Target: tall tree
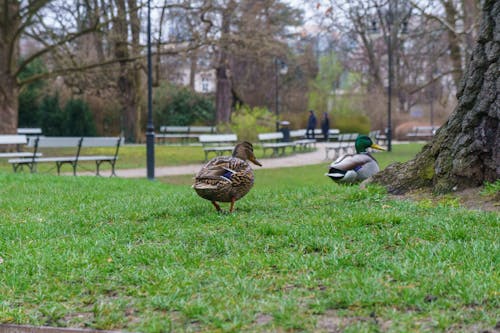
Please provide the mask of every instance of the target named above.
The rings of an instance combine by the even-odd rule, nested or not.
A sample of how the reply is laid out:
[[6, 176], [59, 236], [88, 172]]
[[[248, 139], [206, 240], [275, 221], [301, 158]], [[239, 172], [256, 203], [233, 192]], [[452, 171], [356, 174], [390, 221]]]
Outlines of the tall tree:
[[479, 186], [485, 182], [493, 182], [500, 178], [500, 92], [498, 88], [498, 82], [500, 75], [500, 20], [500, 2], [496, 0], [485, 0], [482, 15], [482, 21], [479, 35], [468, 66], [464, 74], [458, 94], [458, 105], [449, 119], [440, 129], [430, 143], [411, 161], [392, 165], [373, 177], [371, 181], [385, 185], [391, 193], [403, 193], [420, 187], [431, 187], [437, 192], [444, 192], [453, 190]]
[[19, 32], [22, 28], [22, 20], [20, 10], [20, 3], [16, 1], [2, 0], [0, 2], [0, 120], [0, 133], [16, 133], [18, 118], [18, 103], [19, 85], [17, 81], [19, 52]]
[[[75, 49], [74, 42], [83, 36], [95, 32], [98, 28], [98, 23], [81, 26], [78, 17], [77, 2], [60, 2], [48, 0], [19, 1], [9, 0], [0, 0], [0, 133], [15, 133], [18, 125], [18, 98], [21, 87], [42, 78], [64, 74], [73, 71], [79, 71], [96, 66], [96, 64], [79, 64], [73, 57]], [[31, 63], [41, 58], [50, 63], [51, 70], [28, 77], [20, 77], [20, 73]], [[21, 58], [21, 49], [20, 42], [22, 38], [37, 46], [31, 53]], [[62, 62], [58, 61], [64, 57], [67, 61]]]
[[229, 62], [229, 52], [230, 42], [231, 22], [236, 6], [236, 1], [230, 0], [226, 8], [224, 8], [222, 13], [221, 36], [219, 46], [219, 53], [216, 68], [216, 124], [224, 123], [228, 123], [230, 119], [231, 110], [233, 98], [231, 81], [229, 75], [230, 71]]
[[130, 61], [131, 58], [138, 58], [141, 50], [139, 37], [140, 33], [140, 20], [138, 12], [139, 10], [136, 0], [115, 0], [117, 11], [114, 20], [114, 32], [113, 34], [115, 59], [119, 62], [119, 70], [118, 83], [119, 97], [122, 107], [122, 125], [126, 141], [131, 142], [135, 142], [140, 139], [140, 117], [141, 113], [140, 102], [140, 74], [139, 67], [134, 61]]

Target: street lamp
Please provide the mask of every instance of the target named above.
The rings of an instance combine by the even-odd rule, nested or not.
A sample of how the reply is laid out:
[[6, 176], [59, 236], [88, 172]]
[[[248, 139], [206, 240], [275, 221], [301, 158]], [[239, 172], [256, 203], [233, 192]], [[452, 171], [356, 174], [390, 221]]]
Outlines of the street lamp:
[[[388, 9], [383, 15], [379, 12], [379, 17], [384, 17], [386, 21], [387, 31], [386, 37], [388, 60], [388, 82], [387, 93], [388, 97], [387, 110], [387, 150], [392, 151], [392, 97], [393, 73], [393, 47], [392, 45], [394, 36], [396, 39], [400, 28], [402, 33], [407, 33], [408, 19], [411, 13], [411, 9], [404, 13], [405, 9], [401, 10], [397, 9], [398, 1], [396, 0], [388, 0]], [[375, 33], [377, 29], [376, 21], [371, 21], [372, 26], [371, 28]], [[380, 7], [377, 7], [377, 10], [380, 11]], [[396, 8], [393, 8], [394, 4], [396, 4]]]
[[154, 127], [152, 117], [152, 73], [151, 50], [151, 9], [150, 0], [148, 0], [147, 4], [148, 8], [147, 21], [147, 58], [148, 92], [147, 96], [148, 98], [148, 118], [146, 132], [146, 139], [147, 161], [147, 178], [150, 180], [154, 180], [155, 176], [154, 145], [155, 138]]
[[276, 93], [275, 100], [276, 124], [276, 131], [278, 132], [280, 128], [279, 111], [279, 75], [286, 75], [288, 71], [288, 68], [286, 63], [282, 60], [278, 58], [275, 58], [275, 95]]

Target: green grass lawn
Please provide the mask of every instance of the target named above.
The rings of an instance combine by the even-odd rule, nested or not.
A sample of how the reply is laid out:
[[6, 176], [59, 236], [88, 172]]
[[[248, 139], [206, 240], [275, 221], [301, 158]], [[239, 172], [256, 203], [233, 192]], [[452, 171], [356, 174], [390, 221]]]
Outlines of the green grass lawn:
[[467, 211], [452, 200], [429, 200], [421, 203], [391, 199], [378, 187], [361, 190], [355, 186], [339, 186], [323, 176], [325, 165], [310, 167], [257, 170], [255, 187], [246, 197], [237, 202], [235, 214], [218, 214], [209, 202], [199, 198], [188, 184], [174, 185], [159, 181], [90, 177], [60, 177], [43, 174], [35, 175], [0, 172], [0, 323], [7, 323], [116, 329], [138, 332], [311, 332], [477, 332], [494, 327], [499, 319], [500, 292], [500, 217], [496, 212]]
[[[203, 163], [204, 159], [204, 154], [201, 146], [191, 146], [155, 145], [155, 163], [156, 167]], [[117, 169], [146, 168], [146, 150], [145, 145], [126, 145], [120, 148], [119, 155], [119, 159], [116, 165]], [[376, 155], [382, 168], [394, 161], [404, 161], [410, 159], [421, 149], [422, 145], [413, 143], [407, 144], [395, 145], [392, 153], [384, 152], [377, 153]], [[46, 156], [59, 156], [74, 155], [75, 150], [66, 148], [43, 149]], [[103, 147], [105, 148], [85, 148], [84, 153], [88, 155], [114, 155], [114, 148]], [[40, 163], [37, 168], [40, 173], [56, 174], [55, 163]], [[95, 171], [95, 162], [84, 162], [79, 164], [78, 170]], [[12, 166], [6, 161], [9, 159], [0, 159], [0, 171], [12, 172]], [[255, 151], [257, 158], [263, 158], [263, 150], [256, 144]], [[69, 172], [73, 169], [67, 165], [62, 168], [62, 172]], [[103, 164], [103, 170], [109, 169], [108, 164]]]

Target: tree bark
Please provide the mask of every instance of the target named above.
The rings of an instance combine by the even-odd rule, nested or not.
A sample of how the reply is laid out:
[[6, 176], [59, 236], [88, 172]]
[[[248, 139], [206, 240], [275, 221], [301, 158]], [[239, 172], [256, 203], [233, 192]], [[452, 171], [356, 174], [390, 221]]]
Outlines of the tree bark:
[[18, 120], [18, 102], [19, 86], [17, 82], [16, 75], [17, 68], [16, 63], [18, 58], [19, 50], [18, 29], [20, 28], [21, 20], [19, 13], [19, 3], [16, 1], [9, 1], [7, 5], [4, 0], [0, 4], [2, 8], [0, 11], [0, 101], [0, 134], [14, 134], [17, 132]]
[[219, 58], [216, 70], [216, 124], [227, 123], [230, 121], [232, 98], [232, 88], [231, 81], [228, 75], [229, 69], [229, 61], [228, 56], [230, 32], [231, 21], [231, 17], [236, 6], [235, 1], [230, 1], [227, 8], [224, 11], [222, 15], [222, 31]]
[[385, 185], [390, 193], [401, 194], [421, 187], [432, 187], [435, 192], [440, 193], [483, 185], [486, 181], [493, 182], [500, 178], [500, 65], [499, 61], [500, 53], [500, 2], [495, 0], [486, 0], [483, 9], [483, 18], [477, 42], [457, 95], [458, 105], [446, 123], [440, 128], [431, 142], [410, 162], [393, 164], [374, 176], [368, 181]]
[[118, 86], [122, 108], [122, 124], [125, 140], [128, 142], [137, 142], [139, 135], [139, 115], [138, 100], [139, 76], [135, 64], [128, 61], [131, 52], [138, 52], [139, 26], [139, 19], [137, 15], [138, 8], [133, 0], [128, 0], [129, 11], [130, 15], [130, 29], [132, 36], [132, 51], [129, 47], [129, 30], [127, 16], [127, 8], [125, 0], [116, 0], [117, 14], [115, 24], [115, 57], [120, 60], [119, 65], [119, 69]]

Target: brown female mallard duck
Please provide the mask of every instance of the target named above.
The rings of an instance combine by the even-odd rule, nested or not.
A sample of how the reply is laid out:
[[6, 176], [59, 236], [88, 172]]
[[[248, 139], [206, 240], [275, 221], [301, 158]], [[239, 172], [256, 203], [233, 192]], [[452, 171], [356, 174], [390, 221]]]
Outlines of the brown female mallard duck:
[[253, 171], [248, 162], [248, 160], [257, 165], [262, 166], [260, 162], [255, 157], [252, 144], [246, 141], [236, 145], [231, 156], [220, 156], [214, 158], [204, 165], [195, 177], [195, 182], [193, 187], [199, 196], [212, 202], [217, 211], [222, 211], [218, 202], [231, 202], [230, 213], [234, 208], [234, 203], [248, 193], [252, 187], [254, 182], [254, 176]]

